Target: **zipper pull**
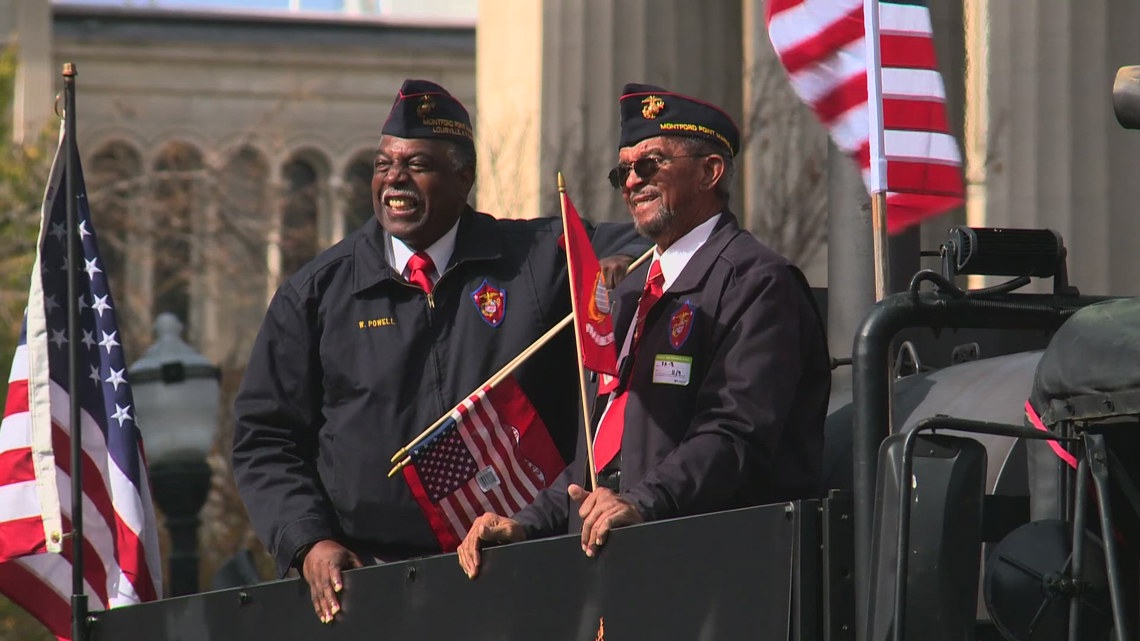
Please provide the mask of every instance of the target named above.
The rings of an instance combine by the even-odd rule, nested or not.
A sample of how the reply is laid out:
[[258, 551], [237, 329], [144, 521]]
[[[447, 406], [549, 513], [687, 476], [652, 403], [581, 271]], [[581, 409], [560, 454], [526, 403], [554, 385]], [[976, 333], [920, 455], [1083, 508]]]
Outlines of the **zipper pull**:
[[430, 309], [434, 309], [435, 307], [434, 298], [433, 294], [429, 292], [429, 293], [426, 294], [427, 298], [427, 302]]

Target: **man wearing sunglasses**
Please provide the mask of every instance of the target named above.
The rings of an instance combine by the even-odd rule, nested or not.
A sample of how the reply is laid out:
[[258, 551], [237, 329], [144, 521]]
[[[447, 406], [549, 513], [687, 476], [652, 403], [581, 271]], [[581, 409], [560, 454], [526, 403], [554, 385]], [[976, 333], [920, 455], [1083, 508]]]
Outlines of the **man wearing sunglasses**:
[[[802, 272], [740, 227], [727, 205], [740, 134], [729, 116], [713, 105], [651, 85], [629, 84], [620, 99], [621, 127], [618, 165], [608, 174], [611, 184], [620, 191], [638, 231], [656, 244], [653, 261], [630, 274], [615, 290], [615, 326], [621, 346], [621, 374], [610, 384], [601, 384], [593, 413], [594, 451], [589, 457], [581, 441], [576, 461], [530, 505], [509, 519], [489, 513], [478, 519], [459, 548], [459, 563], [470, 578], [478, 574], [481, 546], [578, 531], [587, 557], [595, 555], [612, 528], [647, 521], [815, 496], [820, 493], [823, 426], [830, 388], [830, 371], [824, 328]], [[598, 488], [589, 489], [589, 463], [597, 472]]]

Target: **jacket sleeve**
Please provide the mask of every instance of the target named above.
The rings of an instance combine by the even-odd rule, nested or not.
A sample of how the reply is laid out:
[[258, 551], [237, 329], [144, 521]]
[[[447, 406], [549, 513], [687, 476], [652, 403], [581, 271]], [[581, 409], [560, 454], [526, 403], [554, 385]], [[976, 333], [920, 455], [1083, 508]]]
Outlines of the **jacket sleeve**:
[[308, 310], [295, 289], [287, 282], [273, 298], [255, 343], [234, 407], [236, 421], [232, 457], [236, 483], [255, 530], [275, 560], [278, 571], [282, 576], [289, 568], [297, 551], [307, 544], [337, 535], [335, 513], [319, 480], [316, 464], [318, 432], [321, 426], [321, 369], [318, 354], [315, 312]]
[[721, 509], [729, 503], [743, 484], [762, 477], [769, 467], [791, 412], [791, 405], [803, 372], [800, 351], [803, 307], [801, 288], [788, 266], [775, 264], [736, 273], [724, 283], [713, 319], [714, 328], [709, 365], [697, 393], [693, 416], [680, 443], [637, 484], [622, 492], [649, 521]]
[[533, 502], [511, 517], [521, 524], [528, 540], [549, 537], [567, 533], [570, 504], [567, 488], [572, 481], [572, 471], [575, 467], [576, 463], [563, 470], [551, 485], [540, 492]]

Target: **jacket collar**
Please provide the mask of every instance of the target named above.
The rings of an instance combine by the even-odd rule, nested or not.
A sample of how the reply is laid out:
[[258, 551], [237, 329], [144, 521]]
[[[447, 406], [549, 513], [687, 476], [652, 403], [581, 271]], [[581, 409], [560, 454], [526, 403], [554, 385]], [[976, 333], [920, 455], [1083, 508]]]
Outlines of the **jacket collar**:
[[692, 257], [688, 263], [671, 285], [667, 294], [681, 294], [693, 292], [701, 288], [704, 279], [713, 262], [719, 257], [731, 240], [742, 232], [733, 213], [725, 209], [708, 239]]
[[[665, 293], [665, 297], [675, 296], [699, 290], [709, 269], [725, 249], [731, 240], [742, 232], [733, 213], [727, 209], [721, 213], [720, 218], [708, 239], [690, 259], [684, 268]], [[626, 277], [614, 292], [617, 303], [614, 319], [616, 333], [620, 341], [632, 323], [638, 300], [647, 278], [650, 261], [648, 260]]]
[[[402, 281], [401, 277], [389, 265], [386, 258], [386, 248], [390, 239], [374, 216], [363, 228], [354, 243], [352, 252], [354, 269], [353, 294], [357, 294], [386, 281]], [[441, 276], [456, 267], [468, 262], [494, 260], [502, 256], [502, 240], [494, 228], [495, 219], [488, 215], [477, 212], [468, 206], [460, 216], [455, 246], [450, 262], [441, 272]]]

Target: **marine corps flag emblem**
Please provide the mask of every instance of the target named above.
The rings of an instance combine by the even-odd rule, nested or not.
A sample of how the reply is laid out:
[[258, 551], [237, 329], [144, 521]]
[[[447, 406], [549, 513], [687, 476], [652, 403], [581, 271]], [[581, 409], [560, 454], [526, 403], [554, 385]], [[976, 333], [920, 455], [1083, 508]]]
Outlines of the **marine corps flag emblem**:
[[561, 193], [564, 232], [562, 243], [567, 255], [575, 317], [575, 328], [579, 335], [578, 343], [584, 367], [593, 371], [613, 375], [617, 374], [617, 362], [612, 318], [610, 312], [609, 290], [605, 285], [599, 261], [594, 251], [578, 213], [564, 190]]

